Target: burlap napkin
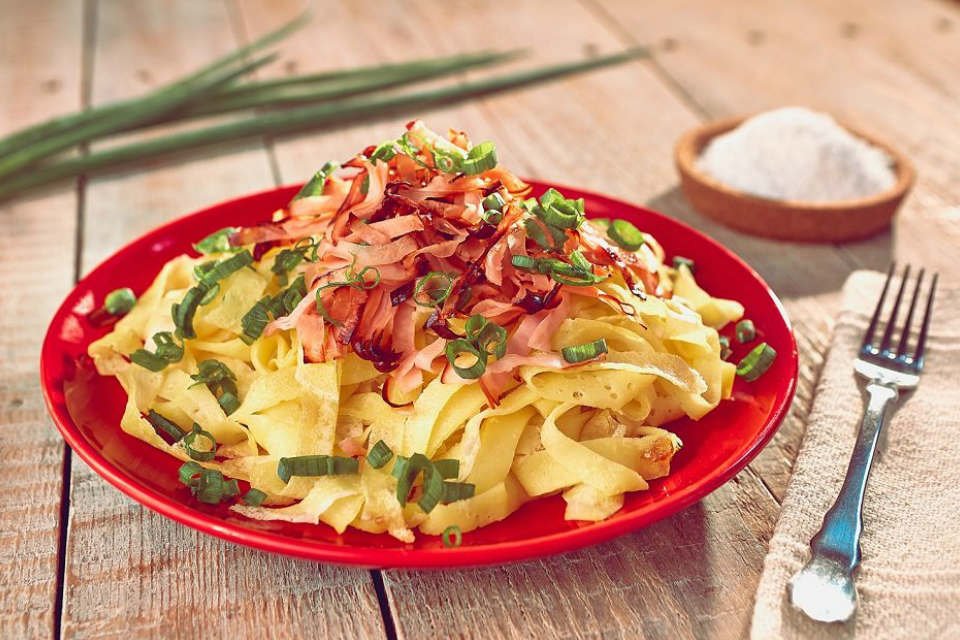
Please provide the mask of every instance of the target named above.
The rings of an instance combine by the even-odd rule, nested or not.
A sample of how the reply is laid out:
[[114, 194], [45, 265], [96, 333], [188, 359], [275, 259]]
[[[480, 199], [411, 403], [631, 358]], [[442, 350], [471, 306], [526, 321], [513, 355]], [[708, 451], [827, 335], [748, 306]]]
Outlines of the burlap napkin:
[[960, 638], [960, 290], [941, 281], [936, 298], [925, 369], [919, 388], [911, 395], [902, 395], [897, 409], [884, 431], [871, 474], [864, 507], [863, 559], [856, 581], [861, 603], [854, 619], [847, 623], [817, 624], [791, 608], [787, 594], [787, 582], [809, 559], [808, 544], [838, 492], [855, 439], [863, 407], [862, 384], [853, 377], [852, 362], [883, 283], [883, 275], [871, 272], [856, 272], [844, 286], [844, 303], [807, 424], [807, 428], [763, 569], [752, 622], [752, 638], [910, 638]]

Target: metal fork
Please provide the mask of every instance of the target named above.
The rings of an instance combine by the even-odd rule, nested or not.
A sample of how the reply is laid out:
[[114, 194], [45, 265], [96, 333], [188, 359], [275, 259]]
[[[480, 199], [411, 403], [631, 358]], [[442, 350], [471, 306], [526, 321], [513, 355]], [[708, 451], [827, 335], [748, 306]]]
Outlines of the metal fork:
[[861, 561], [860, 538], [862, 527], [862, 508], [867, 480], [880, 432], [888, 418], [888, 411], [898, 398], [899, 392], [912, 390], [917, 387], [924, 362], [924, 352], [938, 276], [934, 273], [926, 301], [925, 312], [913, 352], [909, 350], [912, 324], [924, 277], [924, 269], [920, 271], [896, 349], [892, 347], [899, 308], [909, 281], [910, 265], [904, 268], [901, 283], [879, 344], [873, 344], [896, 266], [892, 264], [854, 365], [855, 372], [867, 381], [866, 387], [869, 397], [842, 487], [836, 500], [824, 517], [822, 526], [810, 543], [812, 558], [790, 581], [790, 595], [792, 604], [814, 620], [824, 622], [847, 621], [857, 608], [857, 596], [852, 576]]

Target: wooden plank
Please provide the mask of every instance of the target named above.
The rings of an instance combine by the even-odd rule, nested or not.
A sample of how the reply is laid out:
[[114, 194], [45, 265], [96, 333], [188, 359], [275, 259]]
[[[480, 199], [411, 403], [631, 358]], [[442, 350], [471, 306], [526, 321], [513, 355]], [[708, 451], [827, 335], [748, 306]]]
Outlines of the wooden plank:
[[[399, 638], [422, 635], [504, 637], [613, 635], [684, 636], [695, 635], [738, 636], [745, 630], [765, 547], [778, 507], [754, 475], [744, 474], [697, 507], [647, 530], [594, 549], [542, 561], [479, 571], [434, 572], [384, 571], [384, 579]], [[319, 163], [395, 134], [400, 121], [422, 116], [435, 128], [463, 127], [477, 139], [493, 138], [503, 162], [525, 174], [613, 193], [634, 201], [676, 199], [670, 190], [676, 180], [670, 165], [670, 149], [677, 134], [696, 123], [696, 116], [670, 93], [648, 65], [638, 63], [437, 112], [412, 113], [371, 126], [357, 126], [277, 144], [278, 163], [285, 178], [292, 171], [303, 177]], [[600, 52], [617, 48], [608, 31], [587, 12], [572, 3], [554, 3], [546, 13], [534, 2], [518, 2], [507, 12], [495, 5], [472, 6], [406, 2], [403, 6], [356, 3], [329, 9], [322, 39], [292, 41], [297, 68], [317, 68], [343, 58], [355, 63], [461, 51], [475, 43], [504, 48], [530, 42], [528, 24], [552, 37], [535, 40], [531, 63], [574, 58], [590, 45]], [[764, 252], [743, 241], [736, 248], [761, 261], [772, 274], [793, 268], [812, 275], [808, 263], [818, 259], [834, 266], [845, 264], [836, 251], [801, 249], [794, 262], [780, 267]], [[273, 5], [268, 12], [256, 3], [242, 4], [247, 23], [265, 30], [286, 16]]]
[[[377, 637], [383, 634], [375, 591], [368, 571], [352, 571], [279, 557], [228, 544], [173, 523], [131, 502], [76, 460], [71, 484], [71, 508], [63, 613], [63, 634], [72, 637], [196, 637], [198, 633], [212, 637], [248, 637], [254, 635], [295, 638], [314, 633], [331, 638]], [[269, 160], [260, 143], [252, 143], [222, 154], [213, 152], [175, 164], [167, 164], [126, 175], [94, 180], [89, 187], [82, 260], [84, 270], [131, 238], [169, 218], [234, 195], [272, 186]], [[93, 92], [95, 102], [134, 95], [183, 74], [238, 45], [225, 5], [184, 1], [159, 4], [112, 1], [100, 3]]]
[[659, 64], [710, 117], [758, 111], [786, 104], [801, 104], [824, 109], [880, 135], [909, 155], [918, 168], [918, 182], [897, 220], [894, 234], [845, 247], [857, 264], [882, 269], [893, 254], [903, 259], [921, 260], [930, 267], [952, 269], [955, 262], [942, 247], [960, 241], [960, 231], [948, 209], [960, 196], [956, 176], [960, 161], [960, 131], [956, 126], [960, 100], [956, 87], [957, 27], [960, 23], [960, 11], [956, 6], [927, 0], [903, 5], [893, 1], [850, 3], [768, 3], [762, 12], [732, 5], [686, 1], [668, 6], [619, 0], [594, 6], [629, 39], [660, 44], [669, 38], [672, 44], [658, 53]]
[[[957, 44], [949, 26], [960, 22], [960, 11], [944, 3], [911, 2], [908, 10], [895, 2], [877, 3], [767, 3], [762, 11], [725, 4], [685, 2], [662, 5], [624, 2], [599, 3], [591, 1], [587, 5], [627, 42], [654, 45], [658, 67], [677, 86], [677, 91], [709, 118], [748, 113], [787, 104], [801, 104], [826, 110], [877, 133], [906, 151], [917, 165], [919, 180], [898, 217], [894, 232], [840, 247], [849, 264], [822, 263], [808, 251], [802, 258], [793, 247], [739, 237], [771, 255], [815, 260], [798, 272], [795, 260], [785, 260], [775, 273], [727, 237], [740, 235], [726, 230], [719, 237], [748, 257], [784, 300], [796, 327], [801, 349], [802, 371], [797, 404], [769, 448], [751, 465], [778, 498], [782, 496], [803, 431], [803, 419], [811, 401], [829, 331], [828, 319], [835, 313], [839, 286], [853, 268], [885, 269], [891, 259], [912, 260], [949, 273], [958, 273], [954, 258], [943, 249], [960, 241], [951, 207], [960, 195], [955, 179], [960, 165], [960, 134], [955, 125], [960, 102], [951, 90]], [[706, 222], [694, 212], [692, 220]]]
[[[57, 584], [57, 559], [64, 445], [47, 416], [37, 382], [40, 344], [51, 315], [73, 282], [77, 201], [75, 184], [66, 184], [42, 195], [0, 203], [0, 306], [5, 310], [0, 320], [0, 483], [5, 488], [0, 494], [0, 638], [48, 637], [53, 629]], [[43, 0], [26, 4], [4, 0], [0, 8], [0, 135], [60, 113], [79, 109], [81, 92], [82, 7]]]

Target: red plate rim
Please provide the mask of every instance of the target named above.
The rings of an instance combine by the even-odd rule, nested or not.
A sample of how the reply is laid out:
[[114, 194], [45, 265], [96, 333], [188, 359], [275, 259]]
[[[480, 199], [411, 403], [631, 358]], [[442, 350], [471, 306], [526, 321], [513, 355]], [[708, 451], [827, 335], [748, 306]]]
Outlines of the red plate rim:
[[599, 543], [639, 529], [689, 507], [725, 483], [745, 467], [768, 443], [787, 414], [796, 390], [799, 367], [797, 347], [791, 325], [781, 302], [757, 272], [726, 247], [692, 227], [658, 212], [625, 201], [582, 189], [535, 181], [527, 181], [535, 188], [555, 187], [569, 196], [584, 196], [607, 205], [642, 211], [644, 215], [659, 217], [693, 235], [743, 269], [775, 306], [789, 338], [789, 352], [779, 356], [788, 358], [787, 385], [779, 391], [763, 428], [737, 459], [723, 468], [672, 492], [670, 498], [647, 509], [577, 528], [520, 540], [446, 548], [371, 548], [337, 545], [318, 541], [297, 539], [241, 527], [204, 513], [140, 484], [106, 459], [92, 442], [85, 438], [69, 414], [65, 403], [54, 397], [53, 390], [58, 379], [48, 366], [57, 354], [53, 330], [63, 324], [75, 304], [74, 293], [85, 282], [106, 270], [134, 245], [159, 238], [186, 220], [240, 201], [288, 190], [294, 192], [301, 184], [272, 188], [230, 199], [169, 221], [130, 241], [103, 261], [80, 280], [58, 309], [51, 321], [41, 350], [40, 377], [45, 402], [58, 430], [71, 449], [99, 475], [135, 501], [179, 523], [230, 542], [284, 555], [337, 564], [381, 568], [446, 568], [500, 564], [556, 554]]

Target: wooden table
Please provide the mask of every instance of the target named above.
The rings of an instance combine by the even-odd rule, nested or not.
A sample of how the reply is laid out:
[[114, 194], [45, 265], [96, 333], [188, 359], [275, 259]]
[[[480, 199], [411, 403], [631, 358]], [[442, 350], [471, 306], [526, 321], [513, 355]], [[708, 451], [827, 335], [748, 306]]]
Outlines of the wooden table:
[[[653, 59], [449, 108], [291, 138], [237, 145], [136, 171], [62, 185], [28, 198], [0, 203], [0, 302], [0, 637], [307, 637], [742, 637], [748, 630], [754, 592], [818, 377], [838, 290], [852, 269], [885, 268], [892, 257], [936, 268], [948, 279], [960, 277], [957, 255], [960, 228], [960, 10], [956, 4], [922, 1], [658, 3], [514, 0], [505, 2], [320, 3], [312, 24], [283, 45], [283, 59], [266, 73], [279, 74], [493, 47], [530, 46], [531, 64], [646, 43], [655, 53]], [[743, 473], [699, 504], [648, 529], [582, 552], [505, 567], [430, 573], [346, 569], [268, 555], [195, 533], [140, 507], [103, 482], [65, 448], [46, 415], [37, 382], [39, 343], [52, 312], [77, 278], [128, 240], [169, 218], [234, 195], [304, 179], [323, 162], [394, 135], [406, 119], [422, 115], [437, 129], [454, 126], [496, 141], [503, 161], [523, 175], [579, 185], [650, 205], [707, 232], [747, 258], [781, 295], [796, 326], [804, 370], [793, 411], [772, 443]], [[798, 103], [829, 110], [892, 141], [915, 161], [920, 177], [891, 234], [844, 246], [805, 246], [757, 240], [720, 227], [692, 211], [679, 193], [670, 154], [676, 137], [702, 120]], [[299, 1], [176, 2], [0, 0], [0, 133], [61, 112], [143, 93], [284, 22], [299, 11]]]

